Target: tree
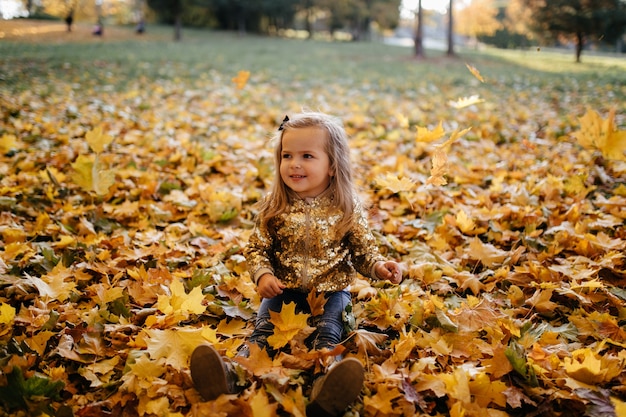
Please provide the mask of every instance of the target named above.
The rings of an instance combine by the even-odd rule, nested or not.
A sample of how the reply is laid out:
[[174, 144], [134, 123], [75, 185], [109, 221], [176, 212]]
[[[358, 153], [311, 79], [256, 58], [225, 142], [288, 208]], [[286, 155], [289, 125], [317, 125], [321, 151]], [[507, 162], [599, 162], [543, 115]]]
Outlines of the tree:
[[563, 39], [575, 42], [576, 62], [580, 62], [581, 55], [586, 42], [602, 40], [609, 42], [614, 42], [623, 34], [626, 27], [626, 2], [622, 0], [528, 0], [527, 6], [532, 10], [534, 19], [532, 25], [534, 32], [546, 39]]
[[414, 54], [416, 58], [424, 58], [425, 56], [423, 44], [423, 14], [422, 1], [420, 0], [418, 2], [418, 7], [416, 16], [417, 20], [417, 24], [414, 41]]
[[490, 36], [494, 34], [497, 29], [501, 28], [501, 24], [497, 19], [498, 9], [495, 5], [493, 0], [473, 0], [468, 6], [463, 8], [458, 11], [456, 21], [456, 29], [458, 33], [472, 38], [475, 43], [480, 35], [486, 35]]
[[179, 41], [182, 37], [182, 28], [183, 0], [147, 0], [148, 6], [166, 19], [166, 20], [174, 22], [174, 40]]
[[453, 27], [454, 29], [453, 8], [453, 0], [449, 0], [448, 15], [448, 29], [447, 33], [448, 41], [447, 56], [455, 56], [454, 49], [454, 32]]

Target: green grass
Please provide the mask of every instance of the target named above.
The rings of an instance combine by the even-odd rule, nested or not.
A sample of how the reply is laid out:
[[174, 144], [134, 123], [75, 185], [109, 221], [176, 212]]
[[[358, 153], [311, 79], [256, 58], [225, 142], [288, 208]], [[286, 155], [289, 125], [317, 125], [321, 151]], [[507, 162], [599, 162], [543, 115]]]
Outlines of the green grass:
[[[493, 103], [511, 99], [521, 107], [540, 102], [552, 102], [562, 118], [564, 114], [581, 115], [588, 106], [604, 112], [613, 107], [618, 111], [617, 124], [623, 126], [626, 122], [626, 60], [621, 57], [583, 56], [583, 63], [574, 63], [574, 54], [534, 49], [523, 51], [489, 49], [481, 50], [459, 49], [457, 58], [448, 58], [440, 51], [427, 51], [427, 60], [414, 60], [411, 48], [392, 46], [376, 42], [333, 43], [324, 41], [245, 36], [224, 32], [184, 29], [182, 42], [173, 42], [173, 28], [163, 26], [149, 26], [146, 35], [136, 36], [131, 27], [108, 27], [103, 39], [90, 36], [89, 27], [79, 27], [71, 34], [57, 32], [28, 38], [10, 37], [0, 40], [0, 90], [9, 95], [30, 90], [44, 96], [67, 86], [84, 91], [115, 91], [152, 89], [154, 83], [177, 83], [187, 89], [206, 86], [206, 81], [226, 83], [240, 70], [249, 70], [252, 74], [251, 82], [276, 86], [292, 101], [310, 101], [311, 94], [322, 94], [326, 102], [332, 103], [333, 95], [353, 94], [354, 101], [377, 100], [383, 95], [402, 103], [401, 107], [419, 106], [425, 95], [430, 103], [423, 110], [434, 111], [432, 96], [437, 96], [442, 109], [449, 100], [477, 94]], [[485, 79], [483, 84], [472, 76], [466, 66], [467, 62], [476, 67]], [[435, 119], [455, 117], [451, 110], [446, 114], [437, 114]]]
[[[440, 51], [428, 51], [429, 60], [422, 62], [413, 61], [411, 48], [385, 45], [381, 43], [333, 43], [318, 41], [248, 36], [241, 37], [231, 33], [184, 29], [182, 42], [172, 42], [172, 27], [149, 26], [149, 36], [143, 37], [134, 36], [131, 28], [121, 28], [127, 32], [126, 39], [118, 35], [108, 42], [106, 32], [104, 39], [89, 39], [83, 42], [74, 42], [67, 36], [45, 36], [35, 43], [10, 39], [0, 42], [0, 55], [4, 66], [17, 63], [44, 63], [41, 68], [28, 68], [27, 75], [51, 69], [61, 71], [69, 63], [79, 65], [86, 69], [104, 61], [113, 68], [131, 76], [145, 75], [152, 78], [166, 76], [189, 78], [197, 77], [210, 70], [230, 73], [239, 69], [246, 69], [266, 76], [286, 80], [357, 80], [363, 82], [378, 82], [382, 79], [398, 82], [406, 81], [408, 77], [426, 77], [465, 78], [464, 62], [471, 62], [493, 79], [509, 80], [534, 74], [548, 77], [575, 76], [600, 82], [626, 82], [626, 60], [620, 57], [583, 56], [583, 63], [575, 64], [573, 53], [550, 52], [538, 50], [519, 51], [488, 49], [484, 51], [462, 50], [457, 60], [444, 59]], [[15, 73], [16, 81], [25, 81]]]

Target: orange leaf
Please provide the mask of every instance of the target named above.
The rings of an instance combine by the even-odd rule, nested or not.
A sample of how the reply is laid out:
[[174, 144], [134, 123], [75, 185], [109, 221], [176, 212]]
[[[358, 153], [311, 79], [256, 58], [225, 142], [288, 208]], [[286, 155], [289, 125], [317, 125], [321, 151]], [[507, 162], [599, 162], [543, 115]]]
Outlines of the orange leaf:
[[323, 314], [325, 305], [327, 300], [323, 292], [317, 293], [314, 291], [310, 291], [307, 297], [307, 301], [309, 305], [312, 316], [320, 316]]
[[236, 76], [232, 78], [232, 82], [236, 85], [237, 89], [242, 89], [244, 88], [248, 81], [250, 76], [250, 71], [240, 70]]

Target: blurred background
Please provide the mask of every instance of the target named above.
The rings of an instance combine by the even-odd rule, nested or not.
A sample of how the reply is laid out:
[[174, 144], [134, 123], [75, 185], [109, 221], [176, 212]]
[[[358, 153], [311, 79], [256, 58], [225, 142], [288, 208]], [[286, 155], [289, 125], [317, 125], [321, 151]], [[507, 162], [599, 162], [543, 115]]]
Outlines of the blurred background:
[[325, 39], [343, 41], [381, 41], [414, 47], [418, 56], [422, 47], [430, 49], [453, 49], [452, 43], [477, 48], [483, 45], [491, 45], [501, 48], [526, 48], [538, 45], [577, 50], [577, 57], [584, 50], [618, 53], [625, 53], [626, 0], [469, 0], [16, 0], [0, 0], [0, 13], [3, 19], [67, 20], [71, 16], [71, 23], [91, 23], [95, 25], [136, 25], [138, 32], [143, 32], [149, 24], [169, 24], [174, 28], [174, 39], [180, 40], [182, 27], [204, 28], [274, 36]]

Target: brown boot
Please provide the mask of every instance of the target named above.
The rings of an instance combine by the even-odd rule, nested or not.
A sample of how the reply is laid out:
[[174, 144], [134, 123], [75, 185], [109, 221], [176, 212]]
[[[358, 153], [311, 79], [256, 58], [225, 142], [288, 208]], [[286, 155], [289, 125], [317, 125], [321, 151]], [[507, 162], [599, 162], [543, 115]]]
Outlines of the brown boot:
[[213, 400], [224, 394], [234, 394], [241, 391], [241, 388], [236, 385], [237, 378], [236, 373], [232, 368], [231, 364], [225, 362], [215, 348], [208, 344], [198, 346], [191, 355], [190, 366], [191, 375], [194, 386], [205, 401]]
[[310, 398], [311, 401], [306, 410], [307, 417], [334, 417], [339, 415], [349, 405], [357, 398], [362, 388], [364, 380], [364, 369], [360, 361], [354, 358], [347, 358], [333, 366], [327, 374], [319, 378], [314, 382]]

